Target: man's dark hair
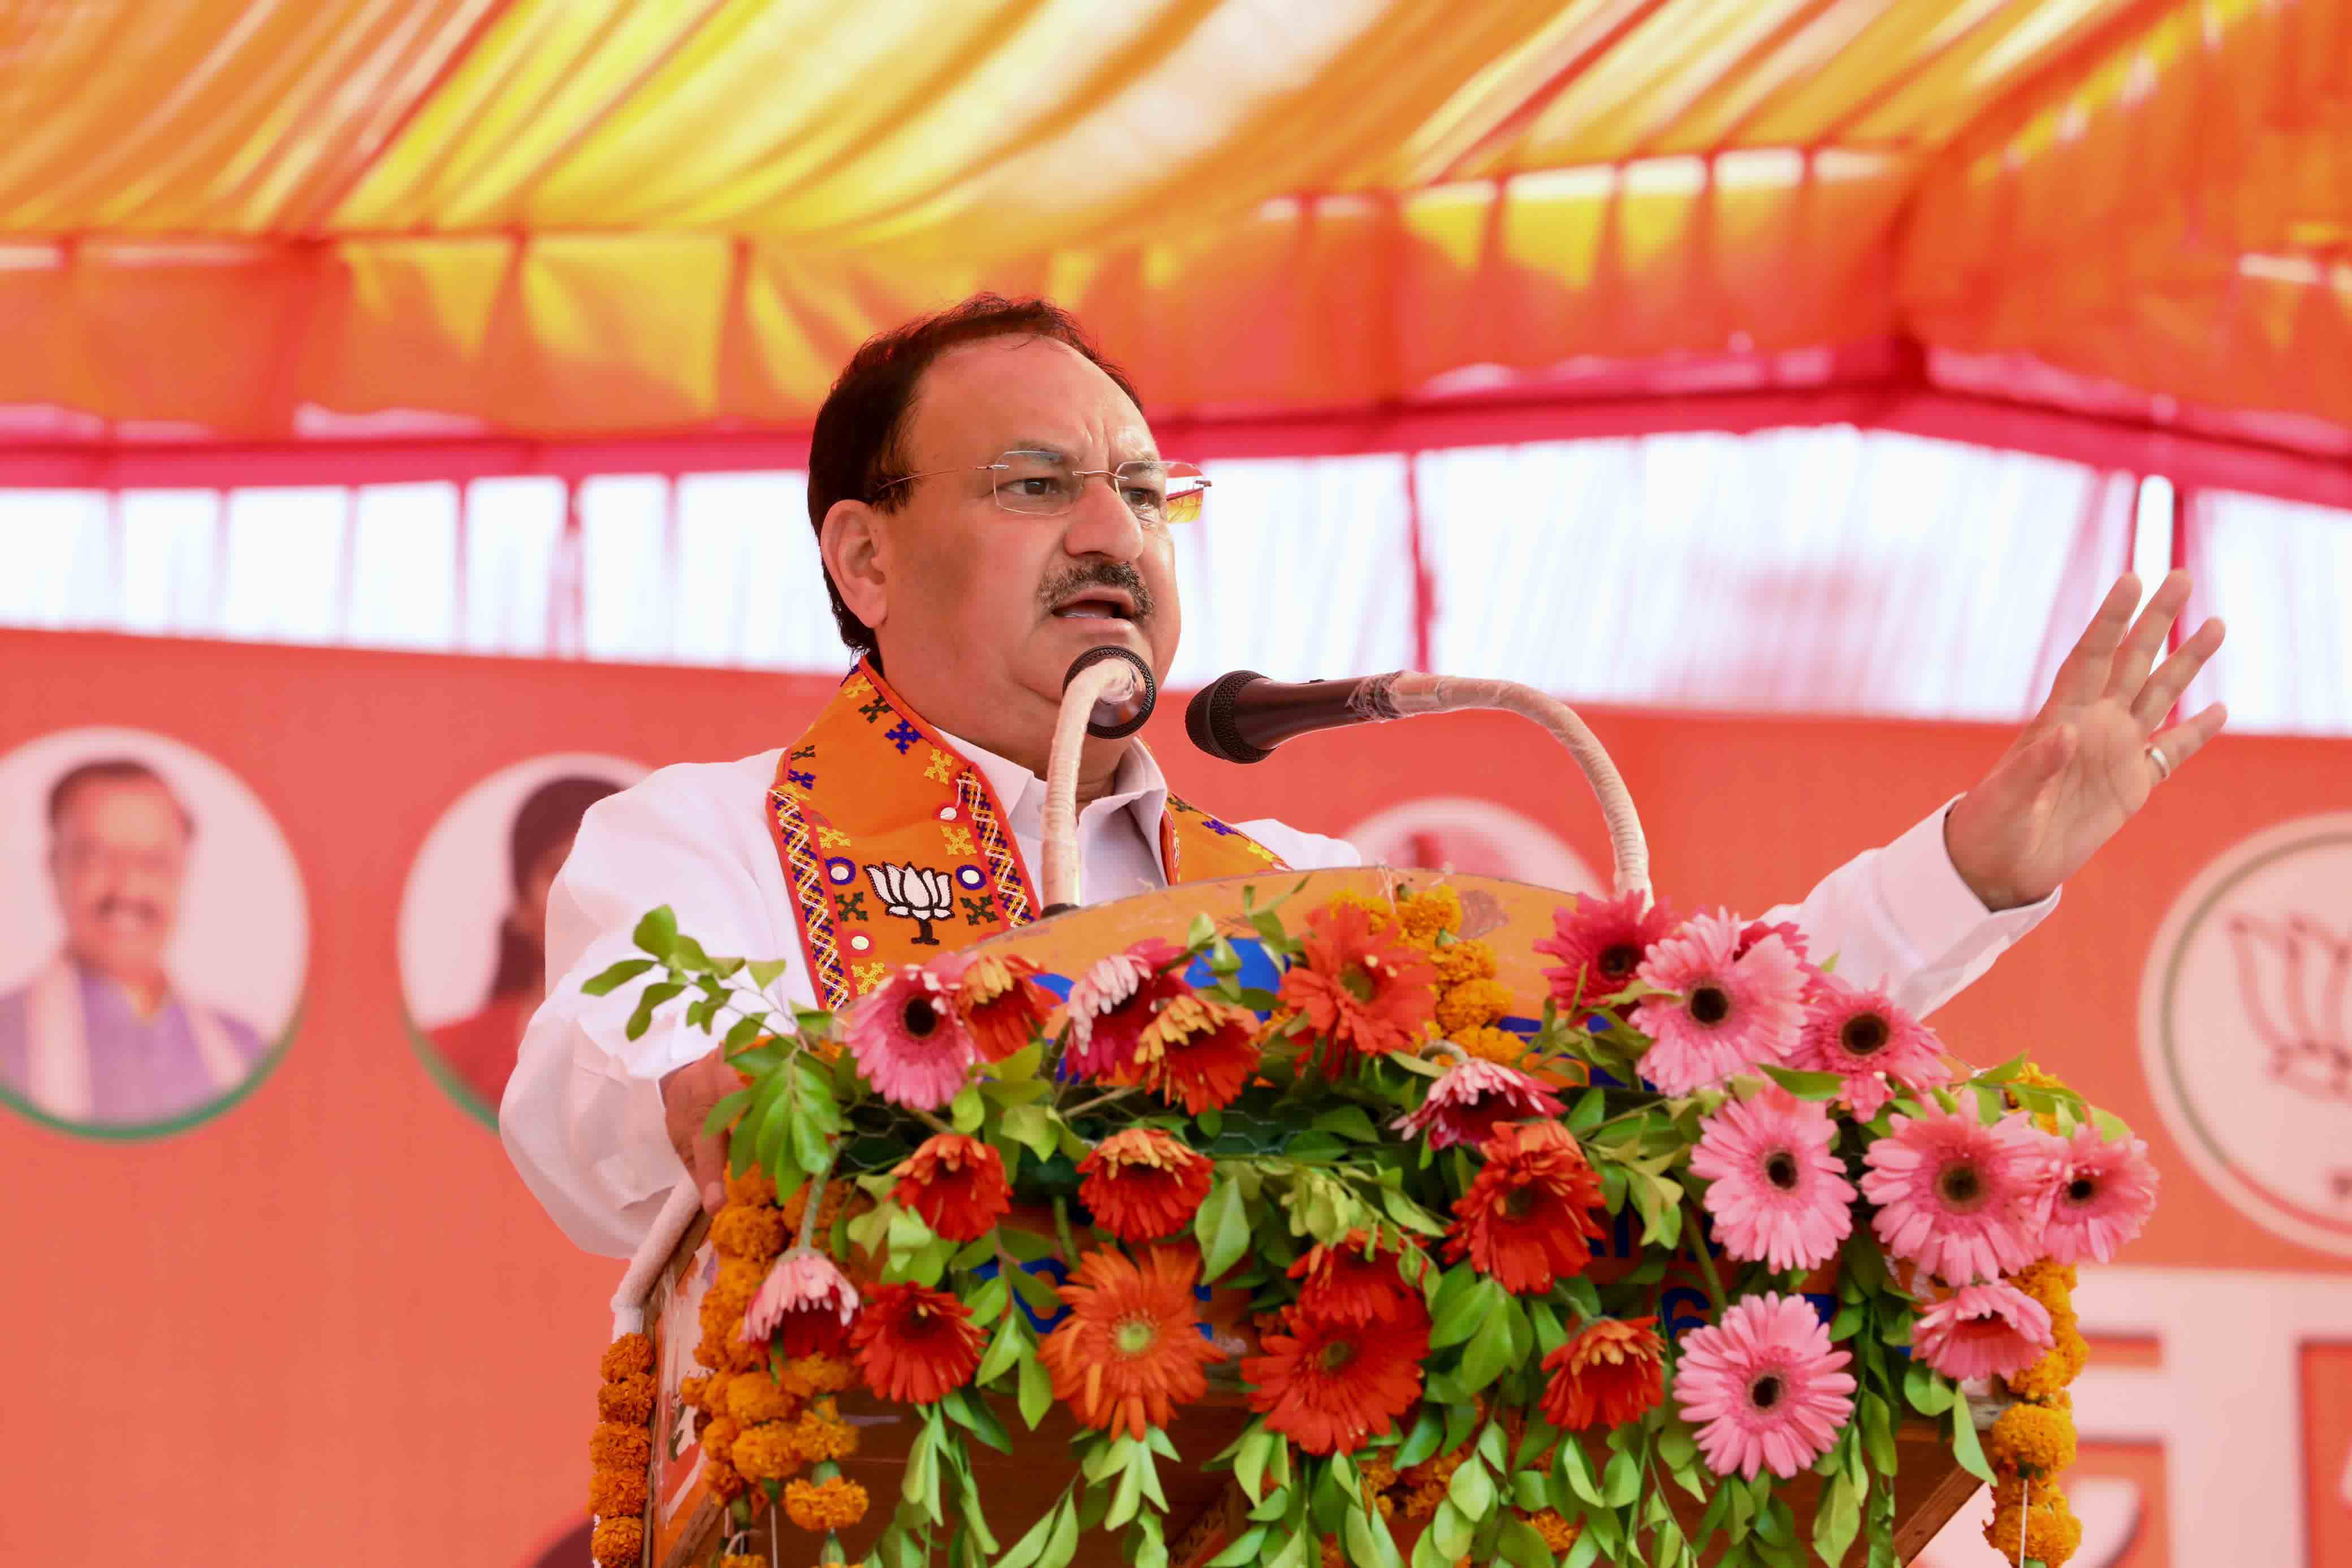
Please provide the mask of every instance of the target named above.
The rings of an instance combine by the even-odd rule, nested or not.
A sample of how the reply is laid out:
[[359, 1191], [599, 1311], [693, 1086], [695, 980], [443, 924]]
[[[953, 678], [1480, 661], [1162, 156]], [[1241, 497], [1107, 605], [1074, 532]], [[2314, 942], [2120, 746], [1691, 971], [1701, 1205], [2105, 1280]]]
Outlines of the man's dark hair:
[[[857, 350], [836, 380], [816, 417], [812, 435], [807, 497], [811, 522], [820, 536], [826, 513], [841, 499], [864, 499], [884, 512], [904, 506], [908, 486], [880, 487], [911, 472], [902, 447], [905, 428], [922, 375], [943, 352], [958, 346], [998, 337], [1038, 337], [1065, 343], [1104, 371], [1140, 410], [1142, 402], [1122, 370], [1099, 351], [1073, 315], [1042, 298], [1011, 298], [982, 292], [950, 308], [872, 337]], [[826, 571], [827, 591], [841, 637], [859, 655], [878, 657], [872, 632], [850, 610]]]
[[87, 785], [139, 783], [152, 784], [171, 800], [187, 832], [193, 837], [195, 824], [191, 813], [164, 779], [150, 765], [131, 758], [119, 757], [89, 760], [69, 769], [52, 785], [47, 800], [47, 822], [54, 832], [73, 795]]

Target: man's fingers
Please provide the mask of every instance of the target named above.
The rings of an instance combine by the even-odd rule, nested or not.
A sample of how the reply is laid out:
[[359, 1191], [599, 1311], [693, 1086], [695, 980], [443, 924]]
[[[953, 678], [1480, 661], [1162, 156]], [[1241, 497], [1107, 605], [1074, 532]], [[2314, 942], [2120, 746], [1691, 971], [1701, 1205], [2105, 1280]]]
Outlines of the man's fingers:
[[2113, 660], [2104, 695], [2127, 701], [2141, 689], [2167, 643], [2173, 623], [2189, 599], [2192, 581], [2186, 570], [2173, 570], [2163, 580], [2125, 639], [2118, 655]]
[[2150, 744], [2160, 747], [2174, 774], [2224, 727], [2227, 719], [2226, 705], [2215, 702], [2190, 717], [2157, 734]]
[[2145, 729], [2151, 730], [2165, 720], [2185, 690], [2224, 640], [2225, 629], [2219, 618], [2209, 619], [2162, 664], [2139, 689], [2132, 706], [2133, 714]]
[[715, 1216], [725, 1202], [728, 1152], [724, 1134], [716, 1136], [698, 1136], [692, 1145], [690, 1169], [697, 1183], [706, 1212]]
[[2116, 654], [2130, 627], [2133, 611], [2139, 600], [2140, 585], [2137, 576], [2126, 571], [2110, 590], [2084, 632], [2062, 664], [2053, 685], [2052, 698], [2075, 706], [2096, 700], [2106, 686]]

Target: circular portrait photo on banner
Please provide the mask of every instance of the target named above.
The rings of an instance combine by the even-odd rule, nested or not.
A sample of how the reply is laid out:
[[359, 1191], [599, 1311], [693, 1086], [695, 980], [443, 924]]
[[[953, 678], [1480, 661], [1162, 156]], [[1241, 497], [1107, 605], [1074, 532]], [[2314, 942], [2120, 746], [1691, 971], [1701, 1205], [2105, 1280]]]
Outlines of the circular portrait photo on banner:
[[302, 878], [288, 840], [253, 789], [215, 759], [171, 737], [131, 728], [84, 727], [41, 736], [0, 756], [0, 1105], [55, 1127], [98, 1137], [149, 1138], [184, 1130], [232, 1106], [264, 1079], [290, 1039], [299, 1013], [309, 956], [309, 915]]
[[545, 991], [544, 924], [548, 892], [570, 852], [583, 818], [592, 805], [639, 780], [648, 769], [634, 761], [593, 754], [557, 754], [510, 766], [476, 785], [445, 811], [427, 836], [409, 873], [399, 915], [399, 966], [411, 1040], [439, 1083], [467, 1110], [493, 1127], [524, 1030]]

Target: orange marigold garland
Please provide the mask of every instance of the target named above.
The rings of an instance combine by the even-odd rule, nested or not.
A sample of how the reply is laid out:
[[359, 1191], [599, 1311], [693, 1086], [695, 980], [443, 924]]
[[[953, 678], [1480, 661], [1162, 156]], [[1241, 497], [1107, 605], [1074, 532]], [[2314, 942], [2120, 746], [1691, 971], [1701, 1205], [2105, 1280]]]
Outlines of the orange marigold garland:
[[604, 1354], [601, 1369], [604, 1384], [599, 1393], [600, 1421], [592, 1434], [589, 1511], [598, 1521], [592, 1536], [592, 1551], [600, 1568], [635, 1568], [643, 1551], [643, 1513], [646, 1506], [653, 1445], [646, 1428], [652, 1401], [646, 1396], [654, 1361], [651, 1341], [640, 1332], [616, 1337]]

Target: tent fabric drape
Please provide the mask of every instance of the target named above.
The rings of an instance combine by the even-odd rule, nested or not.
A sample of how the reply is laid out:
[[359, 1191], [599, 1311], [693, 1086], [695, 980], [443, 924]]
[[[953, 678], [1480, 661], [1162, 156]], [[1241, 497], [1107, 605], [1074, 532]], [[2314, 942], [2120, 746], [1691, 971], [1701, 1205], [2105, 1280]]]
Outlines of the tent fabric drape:
[[1973, 375], [2009, 395], [2337, 454], [2352, 438], [2352, 0], [1929, 0], [1892, 7], [1858, 0], [1335, 0], [1311, 6], [1163, 0], [1107, 9], [1071, 0], [845, 7], [814, 0], [194, 0], [173, 7], [32, 6], [0, 16], [0, 439], [275, 441], [401, 431], [489, 431], [550, 436], [798, 427], [860, 337], [977, 287], [1050, 293], [1079, 311], [1134, 371], [1158, 413], [1359, 408], [1526, 377], [1566, 393], [1601, 385], [1674, 397], [1727, 384], [1801, 383], [1848, 347], [1895, 341], [1913, 379]]

